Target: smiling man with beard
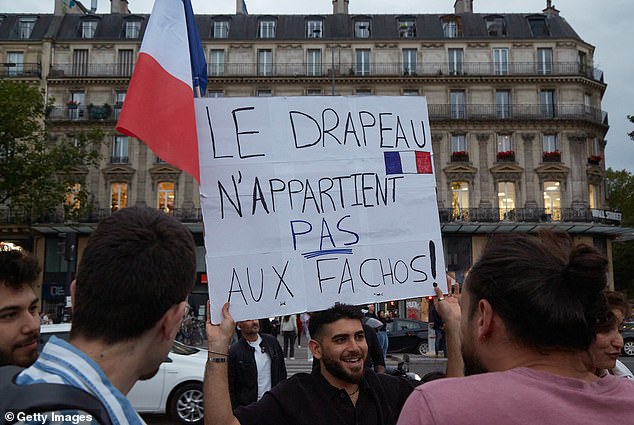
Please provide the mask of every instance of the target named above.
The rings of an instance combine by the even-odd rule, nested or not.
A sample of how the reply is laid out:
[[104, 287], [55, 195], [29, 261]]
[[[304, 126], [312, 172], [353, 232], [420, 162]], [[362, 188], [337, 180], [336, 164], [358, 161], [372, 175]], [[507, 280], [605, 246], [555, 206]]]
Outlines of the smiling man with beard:
[[593, 247], [585, 244], [574, 245], [567, 233], [541, 232], [537, 235], [517, 234], [499, 235], [489, 240], [482, 254], [469, 271], [464, 284], [459, 304], [452, 298], [439, 298], [438, 309], [453, 336], [457, 330], [460, 336], [458, 344], [449, 344], [454, 350], [461, 345], [466, 377], [441, 379], [418, 387], [408, 399], [399, 418], [398, 425], [484, 425], [495, 424], [514, 425], [535, 424], [546, 425], [577, 424], [631, 423], [634, 416], [634, 382], [609, 375], [600, 379], [589, 365], [589, 349], [595, 337], [596, 324], [605, 323], [610, 314], [604, 293], [607, 259]]
[[38, 298], [35, 294], [33, 288], [40, 271], [37, 259], [20, 247], [11, 243], [0, 242], [0, 366], [11, 365], [25, 367], [29, 366], [36, 360], [38, 353], [37, 349], [40, 325], [38, 309]]
[[256, 403], [231, 411], [227, 379], [226, 354], [234, 325], [226, 303], [223, 309], [223, 321], [218, 325], [207, 324], [210, 357], [206, 368], [204, 385], [205, 411], [214, 415], [205, 415], [205, 425], [285, 425], [327, 424], [332, 425], [394, 425], [402, 406], [412, 389], [411, 383], [403, 379], [384, 374], [377, 374], [363, 365], [368, 350], [361, 320], [362, 316], [361, 310], [354, 306], [338, 304], [329, 309], [311, 314], [309, 325], [311, 338], [309, 348], [319, 363], [310, 374], [299, 373], [282, 382], [268, 392]]
[[36, 383], [58, 383], [79, 388], [95, 396], [105, 408], [113, 424], [140, 425], [144, 423], [125, 396], [139, 379], [146, 379], [155, 375], [171, 348], [185, 311], [186, 299], [194, 284], [196, 269], [195, 245], [191, 233], [181, 222], [157, 209], [133, 207], [119, 210], [101, 222], [91, 235], [81, 258], [76, 279], [70, 286], [73, 310], [71, 334], [69, 343], [54, 336], [48, 341], [37, 361], [18, 375], [15, 383], [26, 386]]

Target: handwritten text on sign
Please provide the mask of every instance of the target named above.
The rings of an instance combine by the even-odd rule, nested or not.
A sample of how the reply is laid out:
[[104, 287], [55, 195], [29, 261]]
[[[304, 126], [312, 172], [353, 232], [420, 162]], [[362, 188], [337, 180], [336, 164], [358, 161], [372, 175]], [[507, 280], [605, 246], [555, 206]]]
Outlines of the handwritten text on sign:
[[195, 99], [201, 169], [201, 201], [204, 215], [206, 258], [213, 323], [219, 322], [221, 304], [230, 300], [232, 316], [237, 320], [266, 317], [328, 308], [338, 301], [355, 304], [416, 297], [433, 293], [432, 282], [445, 277], [431, 153], [431, 141], [425, 99], [420, 97], [274, 97], [270, 98], [237, 98]]

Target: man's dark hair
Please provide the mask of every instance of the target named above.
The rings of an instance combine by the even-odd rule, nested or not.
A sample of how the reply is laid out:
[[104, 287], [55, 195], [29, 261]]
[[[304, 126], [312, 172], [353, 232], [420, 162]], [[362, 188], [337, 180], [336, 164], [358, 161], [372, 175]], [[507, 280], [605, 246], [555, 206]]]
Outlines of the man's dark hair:
[[101, 222], [90, 237], [78, 268], [74, 301], [71, 336], [80, 335], [90, 339], [101, 339], [108, 343], [112, 343], [137, 337], [154, 326], [169, 308], [185, 299], [193, 287], [196, 269], [195, 243], [190, 231], [180, 222], [157, 209], [133, 207], [120, 210]]
[[356, 319], [361, 320], [363, 316], [360, 308], [349, 304], [339, 304], [339, 303], [328, 309], [317, 312], [311, 313], [309, 324], [309, 332], [312, 338], [316, 339], [321, 336], [321, 332], [325, 324], [326, 325], [332, 323], [343, 318], [350, 319]]
[[472, 267], [467, 276], [466, 289], [470, 296], [470, 317], [474, 313], [479, 300], [486, 299], [493, 309], [503, 320], [512, 338], [518, 343], [536, 348], [541, 351], [560, 349], [575, 351], [587, 349], [594, 339], [596, 324], [606, 318], [608, 311], [605, 297], [603, 293], [606, 283], [606, 271], [607, 259], [593, 247], [585, 244], [574, 245], [568, 234], [543, 230], [537, 235], [515, 234], [493, 236], [487, 244], [480, 258]]
[[0, 285], [16, 290], [20, 289], [26, 285], [33, 287], [41, 270], [37, 258], [30, 253], [12, 244], [6, 244], [2, 243], [0, 247]]

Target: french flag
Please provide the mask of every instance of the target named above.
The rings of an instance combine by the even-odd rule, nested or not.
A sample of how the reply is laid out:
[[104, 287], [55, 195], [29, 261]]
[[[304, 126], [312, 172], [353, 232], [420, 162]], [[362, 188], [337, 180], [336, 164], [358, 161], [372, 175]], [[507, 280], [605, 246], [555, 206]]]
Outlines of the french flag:
[[206, 91], [207, 74], [205, 57], [196, 25], [190, 0], [156, 0], [144, 36], [138, 58], [122, 108], [116, 128], [120, 133], [137, 138], [147, 144], [158, 157], [190, 174], [199, 182], [200, 178], [198, 148], [194, 107], [194, 96], [204, 95]]
[[431, 156], [430, 152], [420, 151], [407, 151], [395, 152], [392, 151], [388, 152], [384, 152], [384, 159], [386, 171], [386, 175], [395, 174], [431, 174], [433, 173], [432, 169]]

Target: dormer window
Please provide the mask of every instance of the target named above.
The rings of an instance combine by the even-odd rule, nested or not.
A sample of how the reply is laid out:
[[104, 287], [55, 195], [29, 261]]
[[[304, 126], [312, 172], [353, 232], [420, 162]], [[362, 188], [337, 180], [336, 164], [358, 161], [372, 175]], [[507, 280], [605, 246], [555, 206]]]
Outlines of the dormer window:
[[501, 16], [490, 16], [485, 18], [486, 26], [488, 35], [492, 37], [500, 37], [506, 36], [506, 26], [504, 18]]
[[533, 37], [542, 37], [550, 35], [548, 26], [546, 20], [546, 16], [534, 16], [528, 17], [528, 21]]
[[228, 38], [229, 28], [229, 22], [225, 20], [220, 20], [222, 21], [214, 21], [213, 24], [213, 38], [218, 39], [224, 39]]
[[398, 30], [400, 38], [416, 38], [416, 22], [413, 20], [400, 20], [398, 23]]
[[18, 21], [18, 39], [29, 39], [30, 37], [36, 21], [36, 17], [21, 17]]
[[359, 20], [354, 23], [354, 30], [355, 38], [369, 38], [370, 36], [370, 21], [363, 20]]
[[90, 39], [94, 38], [97, 26], [97, 21], [93, 20], [85, 20], [81, 22], [80, 27], [80, 34], [81, 38], [86, 39]]
[[135, 20], [127, 20], [124, 25], [124, 35], [125, 39], [137, 39], [140, 37], [141, 21]]
[[306, 23], [306, 38], [323, 38], [323, 22], [320, 20], [308, 20]]
[[445, 38], [457, 38], [462, 36], [462, 30], [459, 19], [452, 17], [443, 18], [442, 21], [443, 34]]
[[262, 39], [272, 39], [276, 37], [276, 22], [273, 20], [263, 20], [259, 22], [258, 37]]

